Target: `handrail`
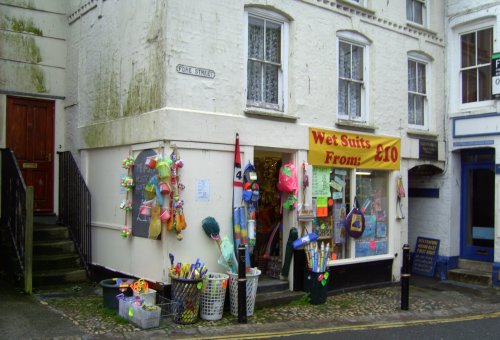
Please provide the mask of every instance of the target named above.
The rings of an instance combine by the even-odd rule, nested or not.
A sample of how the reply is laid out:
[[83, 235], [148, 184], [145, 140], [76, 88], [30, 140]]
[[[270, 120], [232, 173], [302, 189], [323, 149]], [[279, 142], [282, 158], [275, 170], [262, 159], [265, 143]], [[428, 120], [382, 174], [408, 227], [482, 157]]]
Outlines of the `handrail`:
[[33, 188], [26, 186], [15, 156], [13, 150], [9, 149], [1, 149], [1, 208], [1, 220], [0, 227], [6, 228], [10, 236], [20, 270], [24, 279], [24, 288], [25, 292], [31, 294], [32, 290], [32, 249], [33, 227]]
[[70, 151], [63, 152], [57, 152], [59, 159], [59, 216], [58, 223], [67, 226], [76, 249], [89, 278], [91, 274], [91, 257], [92, 253], [91, 248], [91, 194]]

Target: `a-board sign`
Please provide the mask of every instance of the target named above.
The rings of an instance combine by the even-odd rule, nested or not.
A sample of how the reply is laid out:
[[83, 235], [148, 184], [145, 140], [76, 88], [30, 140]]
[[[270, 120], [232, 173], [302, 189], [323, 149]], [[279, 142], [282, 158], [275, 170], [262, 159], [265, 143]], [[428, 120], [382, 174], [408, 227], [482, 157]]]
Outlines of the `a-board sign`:
[[132, 212], [132, 235], [135, 236], [144, 237], [148, 238], [149, 232], [150, 217], [140, 215], [140, 210], [141, 204], [145, 201], [144, 190], [147, 182], [158, 173], [155, 169], [151, 169], [145, 164], [147, 158], [156, 155], [155, 151], [151, 149], [147, 149], [140, 152], [135, 161], [135, 165], [133, 168], [133, 174], [134, 186], [132, 198], [133, 207]]
[[412, 269], [412, 273], [427, 276], [433, 277], [434, 275], [439, 249], [440, 240], [422, 237], [418, 237], [417, 240], [413, 258]]

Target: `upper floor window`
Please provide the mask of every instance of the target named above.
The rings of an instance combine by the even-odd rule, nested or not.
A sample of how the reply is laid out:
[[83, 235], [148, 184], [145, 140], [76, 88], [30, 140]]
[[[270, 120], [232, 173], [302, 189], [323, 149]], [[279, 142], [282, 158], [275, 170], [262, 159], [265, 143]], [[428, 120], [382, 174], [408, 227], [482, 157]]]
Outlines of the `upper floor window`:
[[426, 87], [427, 77], [427, 68], [426, 64], [417, 60], [409, 59], [408, 62], [408, 124], [418, 127], [424, 127], [427, 123], [426, 115], [427, 111], [427, 91]]
[[426, 0], [406, 0], [406, 14], [407, 20], [421, 25], [425, 25], [426, 23]]
[[491, 57], [493, 50], [493, 28], [484, 29], [466, 33], [460, 35], [460, 53], [461, 59], [460, 63], [461, 93], [462, 103], [471, 103], [483, 101], [491, 99]]
[[338, 51], [338, 114], [340, 119], [345, 119], [366, 122], [366, 83], [367, 85], [366, 72], [367, 44], [370, 42], [365, 38], [352, 32], [342, 32], [338, 34], [339, 40]]
[[284, 111], [284, 100], [285, 82], [286, 76], [284, 39], [287, 28], [285, 18], [278, 14], [258, 9], [248, 9], [247, 14], [248, 23], [247, 28], [248, 32], [247, 37], [247, 105], [260, 108]]

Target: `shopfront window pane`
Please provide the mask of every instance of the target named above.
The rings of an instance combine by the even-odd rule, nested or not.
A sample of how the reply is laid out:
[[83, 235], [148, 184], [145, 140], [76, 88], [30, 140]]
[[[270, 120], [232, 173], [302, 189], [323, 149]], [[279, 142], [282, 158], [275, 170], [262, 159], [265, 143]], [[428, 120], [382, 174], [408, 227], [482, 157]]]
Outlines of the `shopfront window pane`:
[[358, 169], [356, 172], [356, 198], [361, 209], [364, 213], [365, 221], [365, 229], [361, 237], [355, 241], [355, 257], [361, 257], [388, 254], [388, 229], [387, 216], [388, 212], [387, 183], [387, 172], [383, 171], [367, 170]]

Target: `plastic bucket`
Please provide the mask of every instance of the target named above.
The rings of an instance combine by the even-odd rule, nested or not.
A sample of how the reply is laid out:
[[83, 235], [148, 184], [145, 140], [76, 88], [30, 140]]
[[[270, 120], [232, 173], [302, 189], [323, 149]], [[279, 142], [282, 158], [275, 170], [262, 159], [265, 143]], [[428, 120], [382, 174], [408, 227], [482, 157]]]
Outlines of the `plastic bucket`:
[[[255, 301], [258, 285], [258, 280], [261, 273], [259, 269], [255, 268], [251, 268], [249, 273], [246, 274], [246, 288], [247, 310], [247, 316], [252, 316], [254, 312]], [[238, 316], [238, 274], [228, 272], [231, 278], [230, 283], [230, 311], [233, 316]]]
[[205, 320], [220, 320], [223, 315], [224, 306], [226, 291], [229, 275], [216, 273], [208, 273], [203, 280], [203, 287], [201, 295], [200, 310], [200, 317]]
[[171, 276], [172, 282], [172, 301], [177, 305], [177, 309], [173, 319], [174, 322], [178, 324], [191, 324], [198, 321], [198, 317], [201, 291], [202, 285], [202, 279], [192, 280], [175, 278]]
[[[124, 293], [127, 295], [133, 295], [128, 283], [132, 284], [135, 280], [131, 278], [114, 278], [112, 279], [105, 279], [100, 282], [100, 286], [102, 287], [103, 305], [108, 308], [118, 310], [119, 306], [117, 295]], [[127, 282], [127, 285], [122, 284]]]

